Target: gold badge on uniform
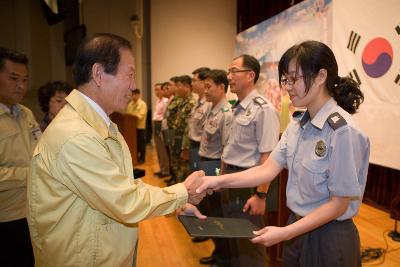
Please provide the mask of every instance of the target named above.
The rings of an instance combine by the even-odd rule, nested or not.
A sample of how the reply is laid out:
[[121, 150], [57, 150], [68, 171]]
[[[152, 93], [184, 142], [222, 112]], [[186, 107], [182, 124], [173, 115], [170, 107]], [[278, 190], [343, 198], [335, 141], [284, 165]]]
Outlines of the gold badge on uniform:
[[319, 157], [323, 157], [325, 155], [326, 151], [326, 146], [324, 142], [325, 141], [319, 140], [316, 145], [315, 150], [315, 154]]
[[246, 116], [250, 116], [252, 111], [250, 108], [249, 110], [247, 110]]

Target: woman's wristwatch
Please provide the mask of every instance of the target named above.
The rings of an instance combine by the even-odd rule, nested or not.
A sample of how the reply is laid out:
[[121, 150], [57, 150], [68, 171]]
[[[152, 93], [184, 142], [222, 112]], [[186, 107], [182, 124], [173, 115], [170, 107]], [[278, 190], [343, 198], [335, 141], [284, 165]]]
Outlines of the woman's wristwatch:
[[267, 195], [268, 194], [264, 192], [260, 192], [256, 190], [255, 193], [255, 195], [261, 199], [266, 199]]

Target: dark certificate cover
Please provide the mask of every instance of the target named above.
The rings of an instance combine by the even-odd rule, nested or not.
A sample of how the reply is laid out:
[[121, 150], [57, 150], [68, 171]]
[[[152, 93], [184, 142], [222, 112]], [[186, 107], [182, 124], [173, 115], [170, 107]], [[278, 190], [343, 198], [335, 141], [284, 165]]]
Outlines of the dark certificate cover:
[[193, 216], [178, 216], [179, 219], [184, 226], [189, 235], [193, 237], [208, 237], [231, 238], [252, 238], [255, 236], [252, 232], [259, 229], [248, 220], [241, 218], [228, 218], [212, 217], [208, 217], [204, 220], [199, 219]]

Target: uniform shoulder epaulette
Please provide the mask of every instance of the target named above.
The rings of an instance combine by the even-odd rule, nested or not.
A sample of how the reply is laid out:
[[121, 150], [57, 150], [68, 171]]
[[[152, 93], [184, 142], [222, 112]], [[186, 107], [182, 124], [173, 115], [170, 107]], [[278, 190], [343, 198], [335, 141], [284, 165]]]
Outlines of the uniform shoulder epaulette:
[[295, 118], [299, 118], [304, 112], [304, 111], [297, 110], [293, 112], [292, 117]]
[[333, 130], [335, 130], [347, 124], [346, 120], [337, 112], [333, 112], [327, 119], [329, 124]]
[[267, 103], [267, 101], [263, 98], [259, 96], [257, 96], [253, 98], [253, 101], [257, 104], [261, 106], [266, 105]]

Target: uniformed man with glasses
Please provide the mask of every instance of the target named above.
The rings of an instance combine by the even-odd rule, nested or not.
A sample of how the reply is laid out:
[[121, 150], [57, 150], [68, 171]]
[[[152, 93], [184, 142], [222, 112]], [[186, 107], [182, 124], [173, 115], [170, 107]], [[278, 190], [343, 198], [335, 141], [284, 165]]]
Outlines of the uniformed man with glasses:
[[[277, 143], [279, 138], [280, 127], [278, 114], [273, 105], [255, 90], [255, 84], [258, 79], [260, 71], [260, 65], [257, 59], [252, 56], [244, 54], [238, 57], [233, 60], [228, 71], [228, 78], [231, 91], [237, 95], [238, 100], [233, 106], [233, 120], [229, 137], [222, 154], [222, 173], [229, 173], [237, 172], [262, 164], [267, 158]], [[269, 185], [264, 183], [256, 188], [234, 189], [225, 190], [222, 197], [224, 217], [247, 218], [254, 224], [261, 228], [264, 226], [264, 217], [266, 206], [266, 196]], [[231, 266], [265, 266], [267, 262], [265, 247], [253, 244], [248, 239], [230, 239], [231, 261]]]

